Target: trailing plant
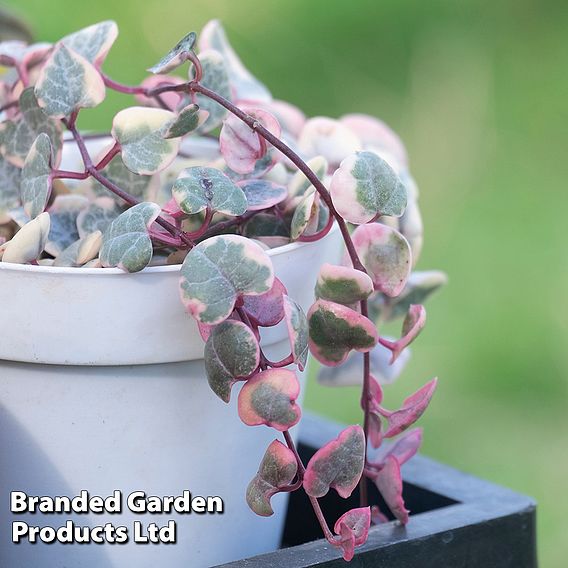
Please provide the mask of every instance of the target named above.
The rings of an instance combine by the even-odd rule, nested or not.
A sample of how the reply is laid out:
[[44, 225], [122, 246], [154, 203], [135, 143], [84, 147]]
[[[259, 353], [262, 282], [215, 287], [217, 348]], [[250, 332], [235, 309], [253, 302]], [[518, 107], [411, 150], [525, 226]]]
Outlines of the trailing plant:
[[[281, 437], [270, 444], [246, 493], [247, 502], [257, 515], [272, 515], [271, 497], [278, 492], [306, 491], [327, 540], [351, 560], [355, 548], [365, 542], [370, 524], [386, 519], [367, 499], [367, 479], [376, 484], [390, 511], [402, 523], [409, 521], [402, 495], [400, 467], [418, 451], [422, 430], [410, 429], [425, 410], [436, 388], [435, 378], [393, 410], [383, 407], [383, 385], [396, 379], [409, 355], [405, 349], [421, 332], [427, 315], [421, 302], [446, 280], [440, 272], [412, 272], [422, 247], [422, 224], [418, 206], [418, 190], [409, 172], [406, 151], [399, 138], [382, 122], [366, 115], [346, 115], [338, 120], [322, 117], [307, 119], [295, 105], [273, 99], [268, 89], [241, 64], [217, 20], [206, 25], [198, 38], [192, 31], [149, 70], [151, 74], [138, 86], [124, 85], [107, 76], [102, 67], [118, 32], [116, 23], [108, 21], [85, 28], [53, 44], [0, 43], [0, 62], [5, 68], [0, 85], [0, 232], [2, 261], [61, 267], [116, 267], [134, 273], [152, 264], [181, 264], [179, 290], [184, 308], [196, 321], [205, 342], [205, 369], [211, 389], [224, 402], [230, 401], [236, 383], [243, 383], [238, 393], [238, 414], [246, 425], [272, 427]], [[303, 464], [289, 431], [300, 420], [299, 383], [294, 367], [304, 370], [309, 350], [323, 366], [319, 380], [332, 385], [362, 385], [363, 426], [351, 425]], [[306, 315], [276, 276], [266, 249], [293, 242], [311, 242], [325, 237], [337, 225], [346, 248], [343, 265], [321, 265], [315, 293], [316, 299]], [[80, 113], [103, 102], [108, 88], [136, 98], [136, 103], [115, 115], [110, 133], [82, 133], [77, 124]], [[360, 507], [346, 512], [330, 529], [317, 501], [332, 489], [345, 499], [360, 485]], [[287, 326], [291, 353], [281, 360], [271, 361], [263, 350], [259, 331], [280, 324]], [[398, 340], [379, 335], [378, 324], [404, 318]], [[77, 151], [76, 169], [61, 167], [63, 151]], [[372, 454], [367, 447], [380, 448], [384, 440], [399, 436], [395, 443]], [[188, 61], [189, 75], [173, 75]]]

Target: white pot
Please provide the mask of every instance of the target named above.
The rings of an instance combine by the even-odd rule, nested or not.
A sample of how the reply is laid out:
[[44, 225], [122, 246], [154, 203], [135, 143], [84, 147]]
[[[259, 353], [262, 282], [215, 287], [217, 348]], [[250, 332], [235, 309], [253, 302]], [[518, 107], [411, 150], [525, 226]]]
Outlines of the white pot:
[[[277, 549], [284, 520], [285, 495], [274, 499], [276, 515], [268, 519], [255, 516], [248, 508], [243, 494], [267, 446], [279, 433], [266, 427], [245, 427], [237, 417], [235, 388], [229, 408], [209, 390], [203, 367], [203, 343], [194, 321], [183, 312], [178, 293], [179, 266], [155, 267], [130, 275], [115, 269], [81, 269], [28, 266], [0, 263], [0, 288], [3, 294], [2, 323], [3, 336], [0, 342], [0, 488], [0, 566], [12, 568], [96, 567], [125, 568], [191, 568], [209, 566]], [[269, 251], [278, 277], [305, 310], [310, 306], [319, 265], [337, 260], [341, 235], [336, 229], [317, 243], [288, 245]], [[70, 518], [79, 526], [113, 525], [129, 527], [129, 544], [77, 545], [11, 544], [12, 521], [22, 520], [33, 526], [61, 527]], [[105, 497], [119, 489], [123, 495], [123, 514], [11, 515], [9, 491], [22, 491], [35, 496], [78, 495], [81, 490]], [[181, 495], [184, 489], [200, 496], [219, 496], [224, 500], [225, 514], [133, 514], [126, 507], [126, 496], [138, 490], [157, 496]], [[132, 543], [133, 520], [164, 525], [172, 518], [177, 524], [177, 544], [144, 545]], [[290, 352], [282, 323], [263, 335], [263, 344], [274, 357]]]

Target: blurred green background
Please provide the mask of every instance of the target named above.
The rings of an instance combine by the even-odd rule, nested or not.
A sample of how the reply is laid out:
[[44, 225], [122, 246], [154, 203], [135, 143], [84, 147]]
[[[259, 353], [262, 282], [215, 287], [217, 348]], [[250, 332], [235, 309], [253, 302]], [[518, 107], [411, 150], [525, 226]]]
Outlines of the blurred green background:
[[[421, 204], [426, 226], [425, 249], [418, 268], [441, 268], [449, 274], [450, 285], [429, 302], [429, 323], [413, 350], [413, 360], [398, 383], [385, 393], [392, 407], [434, 375], [441, 377], [437, 395], [421, 423], [425, 428], [424, 452], [449, 464], [534, 496], [539, 502], [539, 550], [542, 566], [564, 568], [568, 561], [568, 326], [567, 199], [568, 67], [568, 9], [565, 1], [405, 0], [333, 1], [181, 0], [99, 0], [92, 2], [18, 0], [4, 3], [28, 19], [37, 39], [53, 41], [69, 32], [102, 19], [115, 18], [122, 32], [104, 67], [115, 79], [132, 83], [188, 30], [198, 30], [211, 17], [222, 18], [231, 40], [250, 69], [267, 83], [275, 95], [300, 105], [308, 114], [334, 116], [356, 111], [378, 115], [400, 132], [408, 147], [413, 171], [421, 188]], [[329, 390], [311, 384], [307, 404], [311, 408], [344, 421], [359, 421], [357, 389]], [[116, 94], [100, 109], [85, 112], [82, 126], [109, 130], [113, 112], [129, 103]]]

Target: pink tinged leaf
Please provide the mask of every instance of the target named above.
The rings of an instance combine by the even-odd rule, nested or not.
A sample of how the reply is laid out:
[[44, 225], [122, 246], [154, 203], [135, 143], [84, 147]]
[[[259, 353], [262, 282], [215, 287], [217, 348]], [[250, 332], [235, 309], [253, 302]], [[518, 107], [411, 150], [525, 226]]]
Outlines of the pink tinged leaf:
[[411, 396], [404, 400], [402, 407], [398, 410], [388, 414], [388, 419], [389, 425], [385, 435], [386, 438], [396, 436], [408, 428], [420, 418], [428, 406], [437, 386], [437, 378], [434, 378]]
[[246, 425], [254, 426], [263, 424], [280, 431], [284, 431], [292, 427], [299, 421], [301, 414], [300, 407], [295, 403], [300, 391], [300, 385], [294, 372], [286, 369], [269, 369], [259, 373], [247, 381], [239, 393], [238, 404], [238, 411], [241, 419]]
[[279, 279], [275, 278], [272, 288], [267, 292], [258, 296], [243, 296], [243, 307], [251, 319], [256, 325], [264, 327], [271, 327], [277, 325], [284, 317], [284, 304], [283, 295], [287, 292], [285, 287]]
[[238, 182], [236, 183], [243, 191], [246, 197], [248, 205], [247, 211], [256, 211], [269, 208], [280, 203], [286, 199], [288, 194], [287, 188], [267, 180], [261, 179], [251, 179]]
[[342, 498], [348, 498], [356, 487], [362, 475], [365, 458], [365, 437], [362, 427], [355, 425], [347, 428], [341, 432], [337, 439], [331, 441], [317, 451], [309, 462], [304, 476], [303, 485], [306, 493], [312, 497], [319, 498], [327, 494], [330, 488], [334, 488]]
[[260, 355], [260, 350], [258, 342], [252, 330], [243, 323], [231, 320], [227, 320], [213, 328], [205, 345], [205, 367], [209, 384], [214, 393], [225, 402], [229, 402], [232, 388], [235, 382], [251, 375], [258, 367]]
[[381, 418], [379, 414], [375, 412], [369, 412], [369, 430], [368, 435], [371, 446], [376, 449], [380, 447], [382, 443], [383, 439], [382, 426], [382, 422]]
[[297, 462], [293, 452], [280, 441], [274, 440], [267, 449], [261, 462], [258, 472], [248, 485], [246, 496], [247, 503], [253, 512], [261, 516], [270, 516], [274, 513], [270, 501], [271, 497], [285, 487], [291, 484], [297, 472]]
[[301, 307], [291, 298], [286, 295], [283, 297], [284, 303], [284, 310], [286, 323], [292, 352], [293, 360], [301, 371], [303, 371], [307, 362], [309, 352], [308, 345], [308, 321]]
[[335, 545], [341, 547], [343, 551], [343, 557], [345, 561], [349, 561], [353, 559], [355, 547], [359, 546], [365, 543], [367, 539], [371, 521], [371, 511], [370, 507], [364, 507], [350, 510], [341, 516], [334, 525], [334, 531], [340, 538]]
[[[240, 174], [247, 174], [253, 171], [257, 161], [267, 153], [267, 145], [263, 138], [239, 118], [231, 114], [224, 120], [219, 139], [221, 153], [229, 168]], [[281, 131], [279, 123], [273, 115], [261, 109], [246, 109], [247, 113], [276, 136], [279, 137]]]
[[374, 505], [372, 506], [371, 507], [371, 520], [374, 525], [385, 523], [389, 521], [388, 517], [381, 512], [378, 506]]
[[375, 326], [370, 320], [351, 308], [324, 300], [318, 300], [313, 304], [308, 313], [309, 331], [310, 336], [309, 343], [310, 350], [317, 360], [327, 366], [338, 366], [346, 360], [351, 350], [363, 352], [368, 352], [376, 345], [378, 338]]
[[394, 363], [405, 348], [416, 339], [424, 327], [426, 322], [426, 312], [424, 306], [420, 305], [412, 304], [409, 308], [407, 315], [404, 320], [402, 328], [402, 335], [400, 339], [395, 342], [381, 342], [392, 351], [391, 364]]
[[282, 130], [297, 138], [305, 125], [306, 117], [304, 113], [297, 107], [285, 101], [279, 100], [272, 100], [272, 101], [261, 106], [274, 115], [282, 126]]
[[[368, 404], [369, 410], [369, 440], [373, 448], [377, 448], [381, 446], [383, 440], [382, 423], [381, 417], [379, 410], [383, 397], [383, 391], [378, 381], [371, 375], [369, 385], [369, 393], [370, 399]], [[363, 410], [365, 409], [362, 398], [361, 403]]]
[[[185, 82], [184, 80], [176, 76], [164, 75], [152, 75], [142, 81], [141, 86], [148, 90], [167, 85], [179, 85]], [[170, 91], [161, 94], [159, 98], [168, 108], [170, 110], [175, 110], [183, 99], [183, 96], [180, 92]], [[136, 94], [135, 97], [138, 102], [145, 106], [149, 106], [159, 108], [163, 108], [156, 97], [148, 97], [142, 94]]]
[[393, 514], [402, 524], [406, 524], [409, 518], [408, 515], [409, 511], [406, 510], [402, 494], [403, 485], [401, 475], [399, 461], [391, 455], [386, 458], [384, 466], [378, 473], [374, 479], [376, 485], [387, 505]]
[[207, 341], [210, 336], [212, 331], [215, 326], [204, 324], [198, 321], [197, 322], [198, 330], [203, 340], [203, 341]]
[[345, 305], [349, 305], [368, 298], [373, 292], [373, 283], [370, 277], [363, 272], [350, 267], [332, 265], [327, 263], [322, 265], [318, 277], [315, 290], [316, 297], [339, 303]]
[[353, 243], [374, 283], [375, 289], [391, 297], [397, 297], [402, 291], [410, 275], [412, 260], [411, 250], [407, 240], [397, 230], [382, 224], [374, 223], [357, 227], [352, 236]]
[[404, 433], [395, 443], [390, 445], [379, 461], [372, 464], [381, 467], [386, 463], [386, 459], [390, 456], [394, 456], [401, 466], [412, 458], [418, 451], [421, 445], [423, 436], [423, 432], [422, 428], [416, 428]]

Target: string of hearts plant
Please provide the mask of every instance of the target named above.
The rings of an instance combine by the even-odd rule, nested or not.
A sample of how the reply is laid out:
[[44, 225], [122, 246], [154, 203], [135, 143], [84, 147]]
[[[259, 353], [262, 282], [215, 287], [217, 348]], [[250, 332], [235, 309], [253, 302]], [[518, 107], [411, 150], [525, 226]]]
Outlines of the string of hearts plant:
[[[238, 395], [238, 415], [247, 426], [267, 425], [284, 435], [270, 444], [246, 493], [247, 502], [257, 515], [272, 515], [270, 497], [279, 492], [306, 491], [327, 541], [342, 549], [345, 560], [352, 559], [355, 547], [365, 542], [370, 525], [386, 518], [368, 503], [367, 478], [376, 484], [392, 514], [403, 524], [409, 520], [403, 501], [400, 466], [416, 453], [421, 441], [421, 429], [407, 430], [425, 410], [437, 385], [435, 379], [405, 400], [401, 408], [392, 412], [382, 405], [382, 384], [394, 379], [407, 358], [406, 348], [426, 324], [422, 302], [446, 278], [439, 272], [410, 273], [422, 246], [422, 226], [417, 203], [417, 189], [409, 173], [405, 149], [396, 135], [380, 121], [361, 115], [348, 115], [337, 121], [321, 117], [307, 120], [295, 106], [272, 98], [267, 88], [246, 70], [230, 46], [218, 21], [207, 23], [199, 38], [190, 32], [149, 72], [153, 73], [138, 86], [126, 86], [106, 76], [101, 67], [118, 33], [116, 24], [108, 20], [70, 35], [53, 45], [6, 42], [0, 45], [0, 62], [5, 68], [0, 86], [0, 226], [2, 262], [81, 267], [119, 267], [128, 272], [138, 272], [150, 264], [181, 263], [180, 296], [187, 312], [195, 318], [205, 342], [205, 366], [210, 387], [219, 398], [228, 403], [235, 383], [243, 383]], [[289, 367], [305, 368], [309, 350], [325, 367], [319, 377], [325, 384], [362, 384], [363, 427], [351, 425], [303, 464], [289, 431], [300, 419], [298, 378]], [[315, 292], [317, 299], [306, 315], [277, 278], [265, 249], [293, 241], [308, 242], [323, 238], [336, 224], [347, 248], [343, 266], [322, 265]], [[115, 114], [111, 133], [85, 134], [76, 126], [79, 113], [102, 103], [107, 88], [136, 97], [138, 103]], [[360, 507], [342, 514], [331, 530], [317, 501], [332, 488], [345, 499], [360, 485]], [[260, 328], [286, 324], [292, 352], [280, 361], [269, 361], [260, 344]], [[63, 148], [75, 144], [83, 163], [76, 171], [59, 169]], [[379, 336], [377, 324], [404, 316], [401, 337], [395, 340]], [[373, 461], [366, 449], [406, 432]], [[189, 61], [188, 79], [169, 73]], [[90, 145], [111, 142], [100, 154], [92, 155]]]

